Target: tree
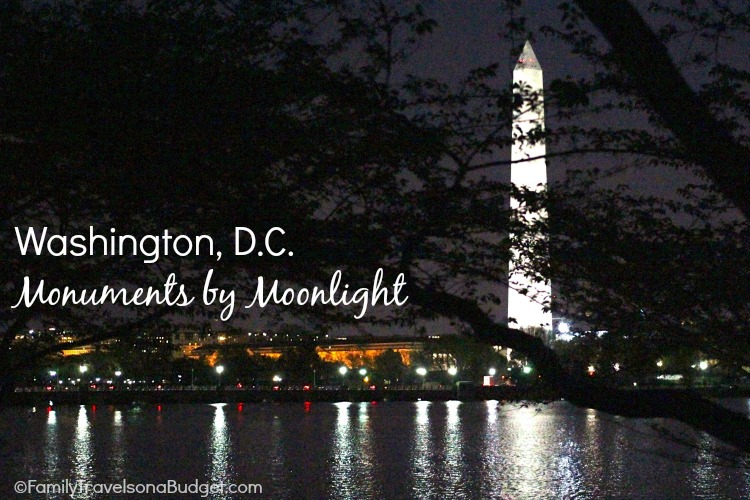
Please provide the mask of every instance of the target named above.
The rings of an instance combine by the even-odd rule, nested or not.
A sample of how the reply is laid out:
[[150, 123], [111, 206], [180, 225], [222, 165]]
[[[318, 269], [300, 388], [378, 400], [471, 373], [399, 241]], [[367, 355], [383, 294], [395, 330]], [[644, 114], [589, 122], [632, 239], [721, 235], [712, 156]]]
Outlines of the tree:
[[469, 337], [450, 336], [441, 338], [426, 344], [424, 351], [427, 358], [432, 360], [436, 354], [449, 356], [451, 361], [446, 365], [439, 367], [445, 371], [452, 366], [457, 368], [461, 375], [462, 379], [480, 381], [490, 368], [495, 368], [500, 373], [504, 373], [506, 366], [506, 360], [495, 351], [493, 347], [483, 342], [479, 342]]
[[[579, 1], [560, 3], [562, 23], [542, 27], [542, 32], [567, 44], [586, 66], [577, 77], [560, 78], [550, 83], [551, 99], [557, 121], [546, 137], [556, 145], [550, 156], [573, 159], [580, 171], [548, 196], [552, 225], [540, 229], [551, 235], [551, 260], [533, 266], [558, 285], [569, 315], [635, 343], [649, 342], [655, 350], [691, 349], [694, 356], [700, 352], [739, 366], [748, 364], [746, 321], [748, 316], [744, 254], [748, 243], [747, 212], [748, 173], [747, 162], [747, 75], [717, 48], [723, 44], [732, 55], [731, 42], [747, 36], [747, 5], [729, 2], [671, 4], [652, 2], [647, 11], [665, 17], [651, 20], [658, 30], [654, 33], [636, 8], [626, 1], [608, 3]], [[707, 420], [703, 430], [721, 436], [720, 426], [734, 429], [743, 437], [735, 439], [723, 432], [725, 439], [746, 450], [747, 422], [692, 396], [664, 405], [646, 395], [638, 402], [609, 394], [608, 412], [674, 417], [686, 421]], [[627, 169], [640, 169], [656, 179], [676, 171], [693, 173], [683, 189], [664, 199], [600, 182]], [[670, 49], [689, 65], [690, 83], [670, 55]], [[679, 40], [686, 34], [704, 42], [689, 46]], [[588, 19], [604, 34], [605, 42], [589, 28]], [[509, 24], [518, 31], [525, 31], [522, 21]], [[607, 169], [590, 168], [591, 163], [609, 165]], [[511, 13], [519, 2], [508, 2]]]
[[[662, 401], [650, 394], [589, 387], [562, 366], [556, 353], [538, 338], [502, 325], [492, 311], [501, 301], [509, 257], [507, 235], [539, 230], [550, 235], [550, 257], [529, 251], [530, 271], [558, 281], [565, 291], [582, 290], [568, 295], [568, 310], [588, 320], [625, 327], [643, 303], [648, 303], [649, 332], [666, 344], [688, 329], [695, 343], [713, 345], [746, 314], [733, 292], [692, 279], [685, 282], [700, 288], [679, 294], [679, 314], [668, 314], [670, 305], [660, 295], [683, 285], [683, 280], [655, 280], [656, 294], [631, 272], [635, 256], [655, 270], [682, 257], [706, 270], [720, 256], [742, 265], [748, 232], [741, 221], [709, 226], [705, 218], [723, 207], [708, 187], [691, 203], [635, 197], [572, 177], [567, 196], [514, 192], [528, 207], [549, 206], [551, 226], [528, 227], [511, 219], [504, 203], [510, 191], [504, 179], [485, 173], [508, 161], [498, 160], [511, 140], [512, 89], [495, 84], [500, 65], [474, 70], [457, 86], [418, 76], [394, 78], [421, 36], [435, 27], [418, 2], [189, 2], [176, 0], [142, 5], [110, 2], [36, 6], [13, 2], [4, 5], [2, 45], [0, 160], [9, 190], [0, 208], [1, 275], [9, 278], [0, 290], [4, 303], [16, 303], [22, 275], [83, 288], [109, 284], [160, 286], [171, 271], [188, 287], [197, 288], [207, 268], [214, 268], [216, 281], [250, 296], [255, 275], [275, 276], [294, 287], [322, 283], [340, 268], [351, 282], [370, 282], [373, 269], [384, 267], [387, 280], [403, 271], [410, 305], [365, 317], [363, 323], [419, 327], [441, 317], [480, 341], [511, 347], [531, 359], [542, 379], [574, 403], [630, 416], [672, 416], [746, 449], [750, 430], [746, 419], [682, 392]], [[165, 258], [148, 267], [140, 259], [19, 257], [13, 227], [46, 226], [67, 235], [93, 227], [150, 235], [167, 228], [194, 234], [213, 234], [221, 248], [231, 248], [232, 227], [251, 220], [257, 230], [283, 226], [293, 259], [235, 257], [226, 251], [223, 260]], [[62, 347], [58, 340], [19, 347], [13, 339], [31, 320], [56, 319], [84, 333], [74, 343], [90, 343], [148, 327], [177, 312], [199, 316], [215, 312], [200, 308], [98, 309], [37, 306], [3, 311], [0, 374], [4, 391], [12, 388], [14, 373]], [[597, 67], [591, 78], [554, 81], [549, 102], [561, 119], [577, 120], [613, 109], [656, 115], [609, 53], [599, 51], [577, 12], [564, 2], [566, 25], [547, 28]], [[654, 161], [655, 168], [702, 166], [705, 158], [661, 131], [665, 120], [654, 120], [644, 129], [555, 125], [545, 135], [536, 130], [528, 140], [549, 140], [561, 150], [549, 157], [578, 158], [581, 153], [618, 153], [631, 162]], [[351, 310], [292, 308], [264, 312], [267, 322], [293, 315], [311, 325], [353, 325]], [[702, 224], [686, 228], [666, 216], [665, 209], [698, 217]], [[677, 328], [674, 320], [687, 311], [700, 320], [700, 328]], [[696, 307], [697, 296], [718, 306], [709, 312]], [[724, 85], [745, 77], [724, 69]], [[744, 109], [741, 92], [730, 93], [739, 110]], [[579, 204], [570, 203], [570, 193], [586, 193]], [[720, 77], [712, 88], [726, 100]], [[677, 265], [653, 278], [674, 276]], [[741, 343], [744, 334], [736, 327], [731, 334]], [[628, 279], [611, 280], [609, 269]], [[587, 317], [589, 304], [600, 317]]]
[[373, 367], [375, 376], [383, 383], [397, 384], [407, 372], [407, 368], [403, 362], [400, 354], [390, 348], [374, 358]]

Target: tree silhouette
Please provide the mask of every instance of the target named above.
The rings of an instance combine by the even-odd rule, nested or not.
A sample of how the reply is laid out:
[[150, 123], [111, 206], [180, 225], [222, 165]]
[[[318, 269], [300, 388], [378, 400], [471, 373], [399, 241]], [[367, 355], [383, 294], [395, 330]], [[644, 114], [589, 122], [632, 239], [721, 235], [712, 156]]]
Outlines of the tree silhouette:
[[[430, 78], [394, 76], [433, 25], [418, 2], [188, 2], [177, 0], [136, 5], [122, 1], [40, 6], [8, 1], [2, 8], [0, 95], [0, 157], [6, 188], [0, 208], [1, 275], [7, 280], [0, 289], [4, 305], [17, 302], [23, 275], [81, 289], [107, 285], [159, 287], [172, 272], [190, 289], [199, 289], [206, 269], [214, 268], [216, 284], [231, 286], [244, 297], [253, 294], [252, 277], [272, 275], [293, 286], [319, 285], [341, 268], [351, 283], [371, 281], [373, 270], [382, 267], [388, 280], [402, 271], [407, 277], [408, 306], [375, 312], [359, 323], [415, 327], [440, 318], [477, 339], [511, 348], [529, 357], [544, 381], [577, 404], [625, 415], [674, 417], [747, 450], [748, 421], [690, 393], [657, 394], [591, 386], [561, 365], [557, 355], [541, 339], [507, 327], [497, 318], [509, 257], [507, 235], [540, 230], [549, 235], [549, 253], [527, 251], [532, 272], [558, 283], [569, 313], [623, 335], [652, 335], [655, 345], [667, 347], [685, 338], [708, 351], [729, 338], [733, 346], [746, 342], [747, 290], [739, 290], [747, 269], [747, 229], [742, 220], [711, 221], [727, 207], [710, 186], [696, 190], [695, 199], [660, 200], [598, 185], [598, 173], [589, 169], [548, 194], [514, 192], [531, 210], [542, 203], [551, 213], [550, 223], [530, 228], [510, 218], [505, 203], [510, 191], [505, 179], [487, 173], [508, 162], [501, 158], [511, 139], [512, 89], [496, 83], [500, 65], [476, 69], [455, 86]], [[615, 154], [631, 163], [653, 162], [652, 168], [703, 168], [720, 192], [744, 213], [742, 173], [714, 172], [717, 162], [740, 161], [726, 150], [717, 156], [694, 140], [717, 134], [742, 146], [741, 126], [720, 116], [709, 96], [746, 114], [742, 92], [720, 93], [746, 77], [725, 67], [697, 105], [684, 87], [664, 104], [646, 92], [635, 57], [624, 62], [617, 31], [607, 35], [615, 51], [603, 51], [583, 28], [583, 13], [562, 1], [568, 24], [546, 30], [572, 45], [574, 53], [596, 66], [589, 78], [556, 80], [546, 99], [559, 122], [528, 139], [550, 141], [550, 158], [580, 158], [582, 153]], [[236, 257], [226, 250], [222, 259], [165, 257], [149, 267], [141, 258], [68, 258], [20, 256], [13, 227], [46, 226], [63, 235], [84, 232], [90, 227], [132, 234], [158, 234], [167, 227], [184, 234], [211, 234], [222, 249], [231, 249], [232, 229], [240, 224], [262, 231], [280, 225], [295, 258]], [[196, 305], [192, 308], [46, 307], [4, 309], [0, 316], [0, 377], [4, 391], [12, 388], [14, 374], [62, 346], [57, 340], [19, 344], [13, 340], [33, 322], [61, 322], [81, 335], [73, 344], [91, 343], [149, 327], [178, 313], [203, 318], [216, 312]], [[263, 311], [267, 319], [292, 315], [312, 325], [353, 325], [349, 310], [298, 307]], [[581, 117], [601, 116], [613, 108], [624, 113], [632, 110], [653, 119], [644, 127], [583, 127]], [[659, 88], [669, 87], [673, 71], [658, 37], [639, 39], [657, 52]], [[722, 261], [724, 282], [699, 279]], [[594, 2], [578, 2], [599, 26]], [[630, 328], [644, 309], [649, 329]], [[685, 214], [701, 222], [692, 226], [674, 222]]]

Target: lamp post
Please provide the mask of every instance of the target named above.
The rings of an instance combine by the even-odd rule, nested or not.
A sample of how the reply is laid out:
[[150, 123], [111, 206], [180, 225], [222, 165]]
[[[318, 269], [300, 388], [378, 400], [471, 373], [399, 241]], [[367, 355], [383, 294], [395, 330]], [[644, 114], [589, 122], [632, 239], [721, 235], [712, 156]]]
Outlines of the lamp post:
[[348, 368], [345, 366], [341, 366], [338, 371], [342, 377], [342, 386], [345, 385], [346, 376], [348, 371]]
[[222, 375], [224, 371], [224, 367], [223, 365], [219, 365], [217, 366], [216, 367], [216, 371], [219, 376], [219, 389], [221, 389], [222, 385]]
[[[571, 324], [564, 318], [561, 317], [557, 318], [553, 318], [553, 325], [555, 320], [558, 322], [556, 326], [550, 333], [552, 339], [560, 340], [564, 341], [568, 341], [572, 340], [573, 336], [571, 333]], [[557, 333], [555, 335], [555, 329]]]
[[[89, 387], [87, 382], [86, 380], [82, 380], [82, 382], [79, 388], [79, 391], [87, 391]], [[79, 371], [83, 379], [83, 375], [88, 371], [88, 367], [85, 365], [80, 365], [79, 367]]]
[[417, 375], [421, 376], [422, 381], [421, 382], [423, 388], [425, 378], [427, 374], [428, 373], [426, 368], [422, 367], [418, 367], [416, 370]]
[[[458, 371], [456, 366], [452, 366], [448, 368], [447, 372], [448, 374], [451, 378], [451, 387], [456, 389], [458, 391], [457, 385], [455, 382], [455, 376], [457, 375]], [[457, 391], [457, 397], [458, 397], [458, 393]]]

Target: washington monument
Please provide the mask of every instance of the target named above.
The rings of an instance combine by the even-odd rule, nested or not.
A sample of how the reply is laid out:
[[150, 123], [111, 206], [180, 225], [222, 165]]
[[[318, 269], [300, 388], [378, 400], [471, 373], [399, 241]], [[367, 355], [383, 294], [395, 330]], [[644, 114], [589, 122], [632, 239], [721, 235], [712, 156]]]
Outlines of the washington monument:
[[[542, 132], [544, 126], [543, 91], [543, 79], [542, 70], [528, 40], [523, 48], [513, 72], [514, 94], [522, 96], [523, 103], [514, 110], [512, 127], [513, 141], [511, 152], [511, 183], [517, 187], [532, 190], [544, 190], [547, 185], [547, 178], [545, 154], [546, 150], [543, 139], [529, 139], [529, 132], [533, 136]], [[520, 248], [540, 243], [540, 236], [524, 236], [514, 239], [509, 268], [508, 316], [511, 325], [523, 329], [538, 327], [550, 330], [552, 326], [552, 315], [550, 307], [551, 287], [549, 281], [537, 282], [528, 273], [528, 262], [518, 254]], [[517, 199], [511, 198], [510, 203], [511, 210], [516, 212], [522, 222], [530, 225], [536, 221], [546, 219], [547, 215], [544, 211], [526, 211]]]

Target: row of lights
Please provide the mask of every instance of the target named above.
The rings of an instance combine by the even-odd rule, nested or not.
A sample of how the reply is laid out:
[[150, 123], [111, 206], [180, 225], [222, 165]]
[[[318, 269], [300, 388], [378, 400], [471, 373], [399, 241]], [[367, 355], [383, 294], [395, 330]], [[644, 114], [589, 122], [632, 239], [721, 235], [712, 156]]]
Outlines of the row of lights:
[[[696, 365], [691, 365], [692, 368], [698, 368], [703, 371], [707, 370], [709, 366], [708, 360], [702, 360]], [[596, 369], [594, 365], [588, 365], [588, 371], [591, 376], [595, 373]], [[662, 359], [656, 361], [656, 366], [660, 368], [664, 367], [664, 363]], [[620, 371], [621, 367], [620, 363], [614, 363], [613, 367], [615, 371]]]
[[[425, 377], [428, 372], [426, 368], [422, 367], [419, 367], [415, 370], [418, 375]], [[447, 373], [451, 376], [457, 375], [458, 369], [454, 366], [448, 368]], [[224, 365], [217, 365], [215, 368], [217, 374], [222, 375], [225, 370]], [[346, 375], [349, 369], [345, 366], [341, 366], [338, 371], [342, 376]], [[84, 365], [79, 365], [79, 371], [82, 375], [88, 371], [88, 366]], [[358, 371], [359, 375], [366, 376], [367, 372], [367, 368], [360, 368]], [[495, 368], [490, 368], [488, 371], [488, 375], [495, 376], [497, 372]], [[530, 366], [523, 366], [523, 372], [528, 374], [532, 371]], [[283, 379], [278, 375], [276, 375], [272, 378], [274, 382], [279, 382]], [[57, 372], [53, 370], [48, 373], [53, 378], [57, 376]], [[120, 377], [122, 373], [120, 370], [114, 372], [115, 377]], [[707, 362], [704, 361], [700, 363], [702, 369], [707, 369], [703, 367], [704, 362], [707, 368]], [[588, 368], [592, 370], [593, 366]], [[658, 364], [660, 367], [661, 360]]]
[[[424, 376], [428, 375], [428, 370], [423, 367], [418, 367], [415, 371], [417, 375]], [[450, 376], [454, 376], [457, 375], [458, 371], [456, 367], [452, 365], [447, 371]], [[347, 366], [341, 366], [338, 371], [343, 377], [347, 374], [349, 370]], [[360, 368], [358, 372], [360, 376], [367, 376], [367, 368]], [[224, 371], [224, 367], [220, 365], [216, 367], [217, 374], [221, 375]], [[495, 368], [490, 368], [487, 373], [491, 376], [495, 376], [497, 372]], [[533, 370], [528, 365], [523, 367], [523, 372], [528, 374]], [[279, 375], [274, 375], [273, 380], [275, 382], [281, 382], [283, 378]]]
[[[80, 365], [79, 367], [79, 371], [81, 374], [85, 374], [88, 370], [88, 366], [84, 365]], [[57, 371], [53, 370], [52, 370], [50, 371], [49, 372], [49, 376], [53, 378], [57, 376]], [[123, 373], [119, 370], [118, 370], [114, 372], [115, 377], [120, 377]]]
[[[424, 377], [428, 374], [428, 370], [423, 367], [418, 367], [415, 371], [417, 375]], [[447, 373], [451, 376], [456, 376], [458, 372], [457, 367], [452, 366], [447, 369]], [[345, 366], [341, 366], [339, 369], [339, 374], [344, 375], [348, 372], [348, 368]], [[487, 371], [489, 376], [495, 376], [497, 372], [496, 368], [491, 368]], [[523, 366], [523, 372], [527, 374], [531, 372], [532, 370], [531, 366]], [[365, 368], [361, 368], [359, 371], [359, 374], [364, 376], [367, 372]]]

